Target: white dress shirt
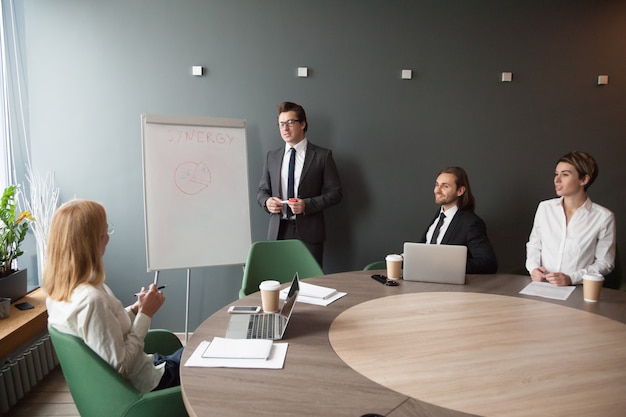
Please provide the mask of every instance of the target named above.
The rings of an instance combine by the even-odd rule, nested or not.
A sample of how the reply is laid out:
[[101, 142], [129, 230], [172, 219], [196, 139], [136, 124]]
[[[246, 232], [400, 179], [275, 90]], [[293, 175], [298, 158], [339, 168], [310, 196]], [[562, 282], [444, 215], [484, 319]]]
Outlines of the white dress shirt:
[[96, 286], [85, 284], [78, 287], [73, 291], [70, 302], [59, 302], [47, 298], [48, 322], [61, 332], [79, 337], [99, 356], [108, 363], [137, 389], [142, 392], [149, 392], [157, 386], [164, 372], [165, 362], [155, 367], [153, 363], [153, 356], [143, 353], [144, 339], [151, 325], [151, 318], [143, 313], [135, 315], [129, 308], [125, 308], [106, 285]]
[[580, 284], [585, 273], [597, 273], [605, 275], [614, 269], [615, 255], [616, 227], [614, 215], [610, 210], [592, 202], [589, 198], [575, 212], [568, 224], [566, 218], [561, 198], [543, 201], [539, 204], [535, 215], [533, 227], [527, 245], [526, 267], [529, 272], [541, 266], [545, 267], [548, 272], [561, 272], [570, 276], [573, 284]]
[[[441, 210], [440, 213], [443, 211], [444, 215], [446, 216], [442, 225], [440, 229], [439, 234], [437, 238], [436, 244], [440, 244], [454, 216], [458, 211], [458, 206], [454, 205], [456, 206], [450, 208], [446, 211]], [[429, 244], [437, 224], [439, 221], [439, 216], [437, 216], [434, 221], [429, 228], [427, 232], [426, 238], [426, 242]]]
[[[294, 186], [295, 196], [298, 197], [298, 187], [305, 159], [308, 140], [305, 138], [293, 147], [296, 151], [294, 178]], [[288, 192], [288, 181], [289, 161], [291, 153], [291, 146], [286, 143], [281, 172], [281, 194], [283, 200], [287, 200]], [[282, 217], [286, 219], [286, 209], [287, 205], [283, 203], [282, 213]]]

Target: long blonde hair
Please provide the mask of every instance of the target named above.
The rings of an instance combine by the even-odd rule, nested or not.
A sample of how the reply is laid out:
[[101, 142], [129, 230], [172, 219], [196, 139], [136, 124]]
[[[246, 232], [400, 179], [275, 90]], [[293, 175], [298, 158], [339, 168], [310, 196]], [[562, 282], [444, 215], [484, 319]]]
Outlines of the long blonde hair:
[[104, 282], [105, 277], [102, 259], [101, 245], [102, 233], [106, 233], [107, 227], [106, 212], [103, 206], [97, 202], [85, 200], [72, 200], [62, 205], [55, 213], [51, 223], [48, 240], [46, 261], [43, 276], [43, 287], [50, 298], [59, 301], [69, 301], [72, 291], [81, 284], [88, 283], [94, 285], [98, 285]]

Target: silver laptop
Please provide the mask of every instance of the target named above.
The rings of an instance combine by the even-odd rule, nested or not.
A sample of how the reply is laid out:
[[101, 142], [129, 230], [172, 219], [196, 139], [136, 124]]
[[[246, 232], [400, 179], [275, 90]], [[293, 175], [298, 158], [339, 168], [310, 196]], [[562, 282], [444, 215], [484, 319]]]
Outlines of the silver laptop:
[[467, 253], [467, 247], [459, 245], [440, 245], [421, 243], [404, 242], [403, 279], [409, 281], [416, 281], [440, 283], [455, 284], [465, 284], [465, 277]]
[[282, 339], [288, 323], [294, 308], [299, 291], [299, 283], [298, 272], [294, 276], [287, 296], [280, 311], [276, 313], [236, 314], [231, 317], [225, 336], [226, 338], [243, 339], [266, 339], [277, 340]]

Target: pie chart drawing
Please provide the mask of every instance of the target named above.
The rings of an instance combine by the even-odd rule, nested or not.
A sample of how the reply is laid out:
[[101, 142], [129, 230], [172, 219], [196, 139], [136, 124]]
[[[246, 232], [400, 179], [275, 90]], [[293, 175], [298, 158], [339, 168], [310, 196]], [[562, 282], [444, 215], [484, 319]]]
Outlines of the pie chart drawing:
[[189, 195], [194, 195], [199, 193], [211, 184], [211, 173], [208, 167], [202, 162], [193, 162], [184, 162], [177, 166], [175, 173], [175, 183], [177, 188], [182, 192]]

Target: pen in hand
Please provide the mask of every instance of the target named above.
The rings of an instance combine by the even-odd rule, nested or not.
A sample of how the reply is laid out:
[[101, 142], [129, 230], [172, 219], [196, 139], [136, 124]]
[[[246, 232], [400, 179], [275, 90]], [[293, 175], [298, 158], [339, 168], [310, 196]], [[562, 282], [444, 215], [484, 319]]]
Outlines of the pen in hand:
[[[160, 286], [156, 289], [159, 290], [163, 289], [167, 287], [167, 285], [164, 285]], [[133, 295], [138, 296], [142, 293], [136, 293]]]

